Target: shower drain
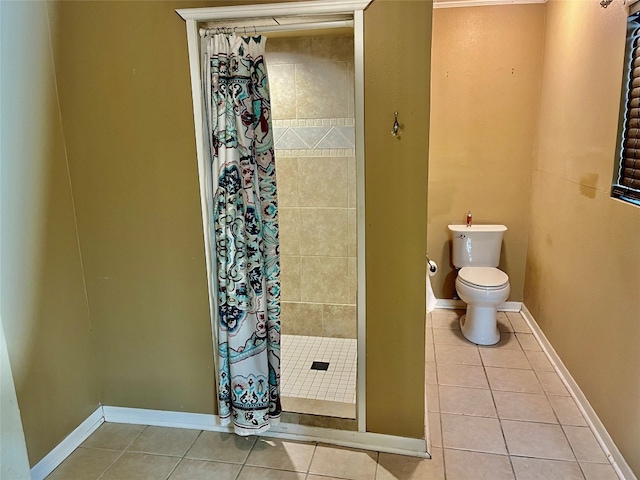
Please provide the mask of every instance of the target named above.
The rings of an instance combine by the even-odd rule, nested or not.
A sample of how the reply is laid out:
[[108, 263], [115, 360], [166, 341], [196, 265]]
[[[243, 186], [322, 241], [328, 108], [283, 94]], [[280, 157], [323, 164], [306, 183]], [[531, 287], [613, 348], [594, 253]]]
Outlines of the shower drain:
[[329, 362], [314, 361], [311, 366], [311, 370], [314, 370], [327, 371], [329, 367]]

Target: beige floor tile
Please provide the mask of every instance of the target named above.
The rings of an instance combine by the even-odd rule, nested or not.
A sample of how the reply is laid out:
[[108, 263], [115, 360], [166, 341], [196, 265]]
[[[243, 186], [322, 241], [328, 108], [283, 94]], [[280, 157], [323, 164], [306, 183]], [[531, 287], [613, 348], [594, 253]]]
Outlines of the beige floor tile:
[[607, 457], [597, 441], [593, 433], [589, 427], [573, 426], [565, 426], [564, 429], [566, 435], [578, 461], [593, 463], [602, 463], [609, 464]]
[[435, 328], [445, 328], [460, 329], [460, 325], [459, 323], [460, 317], [466, 312], [463, 310], [457, 310], [437, 309], [431, 313], [432, 325]]
[[481, 362], [477, 347], [435, 344], [435, 355], [437, 363], [461, 364], [468, 365], [481, 365]]
[[587, 426], [587, 423], [572, 397], [549, 395], [548, 399], [555, 412], [560, 424], [564, 425], [583, 426]]
[[267, 438], [259, 438], [256, 442], [246, 462], [247, 465], [269, 468], [301, 472], [307, 472], [309, 468], [315, 449], [315, 443], [305, 443], [285, 441]]
[[514, 477], [509, 457], [498, 455], [458, 450], [445, 449], [445, 454], [446, 476], [447, 480], [476, 480], [480, 479], [495, 480], [514, 480]]
[[315, 452], [309, 471], [310, 474], [338, 477], [353, 480], [373, 480], [375, 475], [377, 458], [378, 456], [377, 452], [343, 448], [323, 445], [318, 445]]
[[553, 372], [538, 372], [537, 374], [539, 381], [543, 388], [545, 392], [549, 395], [556, 395], [569, 396], [569, 393], [557, 373]]
[[147, 426], [104, 422], [82, 445], [84, 447], [103, 448], [115, 450], [124, 450]]
[[435, 343], [434, 342], [433, 333], [433, 329], [431, 326], [427, 325], [425, 328], [425, 342], [431, 344]]
[[430, 362], [435, 362], [435, 352], [434, 345], [432, 344], [426, 344], [425, 347], [425, 361]]
[[435, 362], [426, 362], [425, 365], [425, 380], [427, 384], [436, 384], [438, 383], [437, 378], [437, 373], [436, 375], [437, 370]]
[[439, 387], [437, 385], [427, 384], [426, 387], [427, 411], [434, 412], [440, 412], [439, 392], [438, 394]]
[[472, 346], [472, 344], [462, 335], [461, 331], [457, 329], [447, 328], [433, 328], [433, 336], [434, 344], [445, 344], [463, 346]]
[[234, 463], [244, 463], [248, 455], [256, 440], [256, 437], [241, 437], [233, 434], [217, 432], [212, 432], [204, 431], [185, 455], [188, 458], [219, 461]]
[[428, 412], [428, 424], [431, 446], [434, 447], [442, 447], [442, 436], [440, 418], [440, 414], [436, 412]]
[[584, 463], [580, 463], [586, 480], [618, 480], [619, 478], [611, 465]]
[[125, 452], [108, 470], [101, 480], [135, 480], [162, 479], [167, 478], [179, 461], [180, 459], [175, 457]]
[[487, 367], [497, 367], [517, 369], [532, 369], [527, 358], [522, 350], [508, 349], [497, 349], [481, 348], [479, 349], [483, 364]]
[[333, 477], [316, 475], [308, 475], [306, 478], [306, 480], [344, 480], [337, 477]]
[[244, 466], [237, 478], [237, 480], [305, 480], [306, 474], [298, 472], [286, 471], [249, 466]]
[[127, 451], [166, 455], [183, 456], [187, 450], [193, 443], [201, 432], [198, 430], [150, 426], [141, 434], [136, 439], [129, 447]]
[[235, 464], [189, 459], [184, 458], [179, 464], [169, 478], [169, 480], [235, 480], [237, 475], [241, 468], [241, 465]]
[[432, 313], [428, 313], [426, 316], [426, 326], [430, 328], [434, 327], [433, 326], [432, 315]]
[[485, 372], [483, 367], [479, 366], [460, 365], [441, 363], [437, 364], [438, 383], [441, 385], [458, 386], [488, 389], [489, 386]]
[[488, 453], [494, 453], [503, 454], [507, 453], [498, 419], [447, 414], [441, 414], [443, 441], [443, 446], [446, 448], [464, 449]]
[[484, 349], [500, 349], [521, 350], [522, 348], [515, 335], [513, 332], [500, 332], [500, 341], [493, 345], [483, 346], [479, 346], [479, 348]]
[[528, 351], [542, 351], [542, 348], [533, 334], [521, 333], [516, 333], [515, 335], [523, 350]]
[[512, 457], [512, 461], [517, 480], [583, 480], [584, 478], [577, 462], [572, 462], [553, 460], [549, 460], [534, 458], [530, 458]]
[[552, 407], [547, 399], [546, 395], [511, 392], [494, 391], [493, 394], [499, 418], [503, 419], [547, 423], [558, 423]]
[[444, 468], [442, 460], [442, 453], [440, 449], [433, 449], [431, 460], [414, 457], [384, 453], [380, 453], [378, 461], [378, 465], [375, 480], [444, 480]]
[[488, 390], [449, 386], [440, 386], [440, 411], [444, 413], [448, 413], [477, 416], [490, 417], [497, 417], [491, 392]]
[[559, 425], [524, 422], [507, 420], [501, 422], [510, 455], [533, 457], [547, 459], [551, 459], [575, 461], [575, 458], [563, 431]]
[[506, 312], [508, 318], [513, 328], [516, 333], [532, 333], [527, 323], [524, 319], [520, 313], [512, 312]]
[[107, 469], [122, 453], [118, 451], [97, 449], [79, 447], [53, 471], [47, 478], [47, 480], [97, 480]]
[[485, 367], [491, 390], [541, 394], [545, 392], [544, 391], [535, 374], [532, 370]]
[[541, 351], [530, 351], [526, 350], [525, 353], [531, 365], [535, 371], [555, 371], [554, 368], [548, 359], [545, 353]]
[[497, 312], [496, 319], [497, 321], [497, 325], [500, 332], [513, 332], [513, 328], [506, 314], [506, 312]]

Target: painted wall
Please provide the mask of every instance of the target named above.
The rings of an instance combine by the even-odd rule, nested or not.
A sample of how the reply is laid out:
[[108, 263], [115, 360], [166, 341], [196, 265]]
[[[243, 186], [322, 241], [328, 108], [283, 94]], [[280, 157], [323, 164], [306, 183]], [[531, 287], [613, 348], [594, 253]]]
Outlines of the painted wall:
[[455, 271], [450, 257], [451, 238], [446, 225], [464, 223], [467, 211], [472, 210], [474, 222], [480, 224], [505, 224], [508, 228], [504, 238], [500, 267], [509, 275], [511, 287], [510, 301], [522, 301], [526, 258], [532, 159], [534, 150], [544, 38], [545, 4], [531, 4], [482, 7], [435, 9], [433, 20], [432, 89], [428, 203], [429, 207], [427, 244], [430, 258], [438, 263], [439, 273], [430, 279], [437, 298], [453, 298], [455, 291]]
[[[13, 68], [2, 68], [2, 315], [31, 464], [33, 466], [102, 403], [108, 405], [214, 414], [215, 390], [185, 28], [174, 7], [207, 6], [207, 2], [2, 2], [2, 61]], [[426, 221], [426, 195], [428, 111], [428, 88], [409, 96], [397, 87], [406, 76], [405, 65], [412, 62], [414, 82], [429, 82], [431, 2], [377, 1], [367, 13], [367, 139], [367, 207], [368, 357], [369, 361], [368, 430], [417, 438], [424, 436], [423, 362], [424, 358], [424, 255]], [[406, 134], [400, 143], [388, 134], [394, 110], [400, 110]], [[390, 163], [413, 174], [388, 181]], [[403, 232], [397, 254], [391, 254], [387, 246], [398, 241], [394, 232]], [[385, 200], [389, 194], [408, 207], [398, 210]], [[408, 47], [417, 45], [422, 54], [416, 59]], [[398, 401], [388, 402], [388, 391], [398, 392]], [[393, 41], [374, 33], [385, 30]]]
[[79, 2], [52, 3], [52, 41], [65, 135], [97, 355], [99, 379], [105, 405], [201, 413], [214, 413], [214, 379], [212, 350], [190, 84], [184, 21], [174, 12], [174, 8], [204, 5], [191, 2]]
[[[416, 438], [424, 438], [425, 279], [426, 271], [425, 256], [426, 238], [430, 67], [432, 1], [382, 1], [376, 0], [365, 12], [365, 154], [366, 235], [367, 385], [367, 430]], [[399, 139], [391, 135], [395, 111], [399, 112], [401, 135]]]
[[353, 35], [350, 31], [347, 37], [334, 35], [268, 38], [265, 56], [268, 65], [275, 144], [279, 210], [282, 298], [281, 327], [284, 334], [306, 335], [336, 338], [356, 338], [356, 221]]
[[546, 33], [539, 120], [538, 145], [534, 164], [524, 301], [598, 414], [636, 475], [640, 474], [640, 351], [640, 258], [637, 253], [640, 236], [640, 208], [609, 198], [615, 154], [626, 27], [626, 5], [614, 1], [605, 11], [597, 3], [578, 0], [552, 1], [547, 4]]
[[[74, 208], [58, 102], [47, 15], [47, 5], [41, 2], [1, 2], [1, 136], [1, 181], [0, 192], [2, 227], [0, 258], [0, 312], [27, 444], [30, 464], [34, 465], [98, 407], [100, 394], [96, 377], [94, 349], [74, 214]], [[7, 435], [3, 406], [2, 439]]]

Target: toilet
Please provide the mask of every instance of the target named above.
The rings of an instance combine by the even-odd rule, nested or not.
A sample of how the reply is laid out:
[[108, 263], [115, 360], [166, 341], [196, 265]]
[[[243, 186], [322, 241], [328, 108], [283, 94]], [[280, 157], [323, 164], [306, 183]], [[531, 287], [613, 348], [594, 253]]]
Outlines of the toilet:
[[448, 225], [452, 238], [452, 263], [458, 270], [455, 284], [458, 295], [467, 305], [466, 313], [460, 319], [461, 330], [464, 337], [475, 344], [484, 345], [492, 345], [498, 343], [500, 339], [496, 318], [497, 307], [507, 300], [510, 292], [509, 275], [498, 269], [503, 235], [507, 228], [503, 225]]

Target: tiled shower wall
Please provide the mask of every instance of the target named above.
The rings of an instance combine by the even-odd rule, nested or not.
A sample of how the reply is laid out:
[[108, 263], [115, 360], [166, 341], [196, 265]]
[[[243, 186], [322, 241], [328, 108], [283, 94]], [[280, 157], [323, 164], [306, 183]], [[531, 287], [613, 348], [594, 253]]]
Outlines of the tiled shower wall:
[[353, 49], [353, 36], [315, 36], [292, 38], [268, 38], [266, 52], [271, 92], [276, 155], [280, 227], [282, 298], [282, 330], [284, 334], [356, 339], [356, 220]]

